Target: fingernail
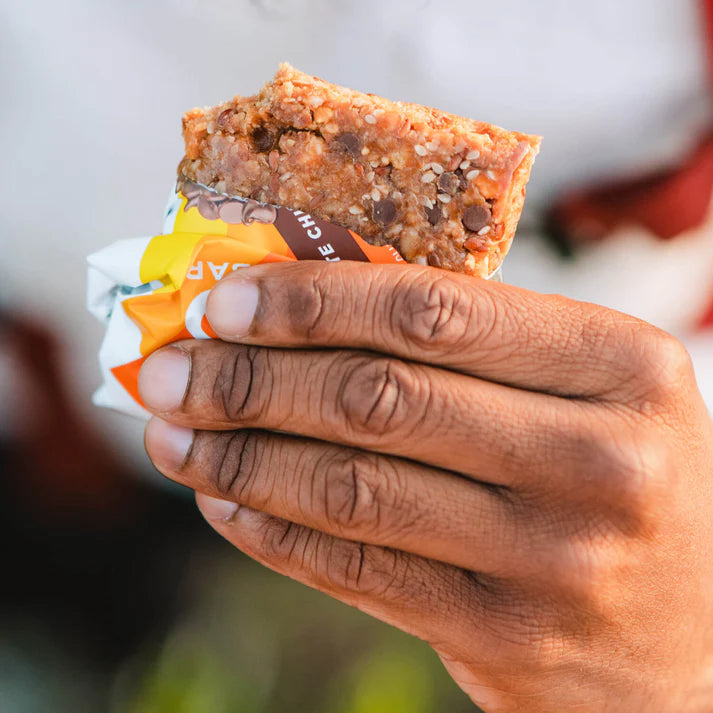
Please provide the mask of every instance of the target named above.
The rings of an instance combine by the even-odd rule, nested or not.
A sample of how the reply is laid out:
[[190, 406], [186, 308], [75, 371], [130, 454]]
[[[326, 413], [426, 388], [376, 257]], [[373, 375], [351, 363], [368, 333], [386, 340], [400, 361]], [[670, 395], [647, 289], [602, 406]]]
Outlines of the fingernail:
[[140, 370], [138, 381], [139, 393], [145, 405], [150, 409], [158, 411], [167, 411], [172, 410], [180, 406], [183, 400], [188, 383], [190, 371], [190, 359], [187, 353], [173, 346], [159, 351], [149, 357]]
[[206, 307], [206, 316], [212, 328], [221, 336], [237, 338], [246, 335], [249, 331], [257, 309], [259, 293], [256, 283], [248, 279], [236, 278], [220, 282], [214, 287], [209, 296]]
[[180, 427], [158, 418], [152, 418], [146, 426], [145, 435], [145, 447], [150, 458], [159, 469], [165, 468], [171, 470], [175, 469], [182, 465], [192, 444], [194, 435], [191, 429]]
[[231, 520], [239, 508], [238, 504], [233, 502], [217, 499], [197, 492], [196, 497], [197, 506], [207, 521], [227, 521]]

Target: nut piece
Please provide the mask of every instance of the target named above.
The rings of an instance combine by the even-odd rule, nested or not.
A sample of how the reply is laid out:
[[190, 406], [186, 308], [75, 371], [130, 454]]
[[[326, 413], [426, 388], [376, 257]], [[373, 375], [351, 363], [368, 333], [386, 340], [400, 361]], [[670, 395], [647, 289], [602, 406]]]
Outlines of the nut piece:
[[217, 116], [216, 121], [216, 125], [221, 129], [225, 128], [229, 121], [233, 113], [233, 109], [226, 109]]

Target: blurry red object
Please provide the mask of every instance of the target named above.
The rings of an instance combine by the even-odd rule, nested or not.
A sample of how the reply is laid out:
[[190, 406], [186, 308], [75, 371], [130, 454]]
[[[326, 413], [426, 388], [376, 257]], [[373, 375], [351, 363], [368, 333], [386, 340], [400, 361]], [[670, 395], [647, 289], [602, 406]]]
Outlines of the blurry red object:
[[[694, 149], [680, 165], [653, 174], [622, 181], [615, 181], [592, 188], [575, 191], [565, 195], [553, 205], [546, 219], [547, 230], [559, 246], [598, 241], [612, 234], [617, 228], [633, 225], [642, 226], [661, 239], [671, 239], [687, 231], [701, 226], [708, 217], [713, 193], [713, 131], [702, 138]], [[702, 0], [702, 18], [706, 33], [707, 62], [713, 91], [713, 0]], [[713, 326], [713, 275], [711, 275], [711, 302], [700, 324], [701, 328]]]

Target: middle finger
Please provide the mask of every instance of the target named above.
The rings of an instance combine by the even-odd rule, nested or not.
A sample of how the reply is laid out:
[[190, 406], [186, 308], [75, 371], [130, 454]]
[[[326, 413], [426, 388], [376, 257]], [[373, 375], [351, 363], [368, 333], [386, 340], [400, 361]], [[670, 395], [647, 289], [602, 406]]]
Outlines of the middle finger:
[[580, 403], [543, 394], [523, 391], [452, 372], [363, 352], [268, 349], [229, 344], [216, 340], [187, 341], [160, 350], [148, 359], [140, 374], [139, 389], [150, 411], [175, 424], [203, 430], [227, 430], [253, 428], [281, 431], [411, 459], [497, 485], [541, 487], [582, 472], [582, 464], [588, 462], [587, 444], [594, 454], [600, 443], [592, 439], [592, 417]]
[[542, 538], [554, 536], [548, 527], [537, 531], [531, 518], [523, 517], [496, 489], [480, 485], [448, 472], [435, 470], [413, 462], [312, 440], [257, 430], [241, 430], [233, 432], [190, 431], [154, 417], [146, 427], [146, 449], [154, 464], [164, 475], [199, 492], [236, 503], [344, 539], [392, 548], [474, 571], [491, 574], [522, 573], [533, 559]]

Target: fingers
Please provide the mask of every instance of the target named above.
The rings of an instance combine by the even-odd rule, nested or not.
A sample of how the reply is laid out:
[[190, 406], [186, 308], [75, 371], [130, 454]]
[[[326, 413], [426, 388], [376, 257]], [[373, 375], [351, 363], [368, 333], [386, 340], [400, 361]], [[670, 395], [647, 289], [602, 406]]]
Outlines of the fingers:
[[140, 375], [139, 388], [149, 410], [177, 424], [202, 429], [256, 428], [288, 432], [415, 460], [434, 466], [466, 474], [477, 480], [511, 486], [526, 483], [545, 484], [580, 471], [595, 422], [585, 404], [517, 390], [451, 372], [362, 353], [265, 349], [229, 344], [215, 340], [201, 340], [163, 349], [148, 359]]
[[223, 340], [282, 347], [319, 346], [367, 349], [437, 365], [511, 386], [571, 397], [611, 397], [625, 390], [646, 360], [641, 354], [655, 329], [633, 319], [593, 305], [575, 302], [559, 296], [537, 294], [509, 286], [416, 266], [304, 262], [292, 264], [264, 265], [241, 271], [219, 283], [208, 298], [207, 316], [212, 326]]
[[406, 461], [310, 440], [260, 431], [245, 430], [234, 432], [189, 431], [155, 418], [146, 427], [146, 448], [153, 462], [164, 475], [195, 490], [225, 500], [232, 501], [343, 539], [390, 547], [471, 570], [497, 575], [521, 574], [533, 559], [533, 551], [544, 546], [527, 522], [519, 521], [509, 502], [492, 489], [481, 486], [453, 474]]
[[473, 625], [482, 617], [481, 592], [474, 577], [459, 569], [394, 550], [344, 540], [244, 507], [235, 508], [198, 494], [197, 502], [207, 520], [217, 532], [250, 557], [279, 573], [288, 576], [429, 642], [439, 650], [462, 656], [486, 643], [479, 641], [478, 627]]

